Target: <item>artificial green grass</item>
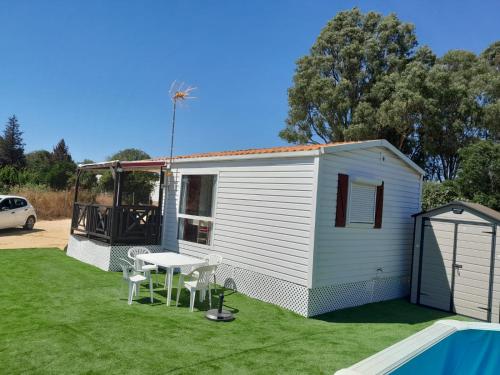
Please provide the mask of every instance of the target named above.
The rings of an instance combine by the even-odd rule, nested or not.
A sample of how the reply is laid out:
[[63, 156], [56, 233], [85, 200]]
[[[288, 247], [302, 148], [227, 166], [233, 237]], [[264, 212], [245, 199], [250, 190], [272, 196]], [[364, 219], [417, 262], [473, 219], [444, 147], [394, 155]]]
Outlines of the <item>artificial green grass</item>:
[[31, 373], [40, 374], [251, 374], [330, 374], [339, 369], [350, 365], [420, 330], [438, 319], [450, 316], [444, 313], [412, 305], [402, 299], [334, 312], [312, 319], [307, 319], [273, 305], [258, 301], [237, 293], [228, 295], [225, 303], [236, 311], [236, 320], [229, 323], [219, 323], [206, 320], [202, 311], [189, 312], [187, 292], [183, 294], [181, 307], [166, 307], [164, 289], [156, 289], [154, 305], [149, 304], [147, 289], [142, 289], [140, 301], [127, 305], [127, 291], [119, 273], [105, 272], [66, 256], [62, 251], [53, 249], [28, 249], [24, 250], [0, 250], [0, 372], [7, 374]]

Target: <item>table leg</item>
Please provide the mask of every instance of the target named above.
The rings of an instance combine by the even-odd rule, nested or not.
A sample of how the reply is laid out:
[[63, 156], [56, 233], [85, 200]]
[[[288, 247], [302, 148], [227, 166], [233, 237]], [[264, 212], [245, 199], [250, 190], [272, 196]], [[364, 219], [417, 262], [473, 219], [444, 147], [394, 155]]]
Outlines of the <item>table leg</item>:
[[169, 268], [168, 269], [168, 273], [167, 271], [168, 277], [167, 296], [167, 303], [166, 301], [167, 306], [170, 306], [171, 294], [172, 290], [173, 276], [174, 269], [175, 268], [171, 267]]

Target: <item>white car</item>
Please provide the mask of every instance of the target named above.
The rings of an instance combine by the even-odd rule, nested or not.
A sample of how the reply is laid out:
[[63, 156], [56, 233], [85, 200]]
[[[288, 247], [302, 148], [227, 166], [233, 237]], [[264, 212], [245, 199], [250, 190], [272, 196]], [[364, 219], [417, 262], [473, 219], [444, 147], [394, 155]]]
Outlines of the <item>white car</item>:
[[21, 226], [29, 230], [33, 229], [37, 219], [34, 207], [30, 204], [26, 198], [15, 196], [0, 195], [0, 229], [17, 227]]

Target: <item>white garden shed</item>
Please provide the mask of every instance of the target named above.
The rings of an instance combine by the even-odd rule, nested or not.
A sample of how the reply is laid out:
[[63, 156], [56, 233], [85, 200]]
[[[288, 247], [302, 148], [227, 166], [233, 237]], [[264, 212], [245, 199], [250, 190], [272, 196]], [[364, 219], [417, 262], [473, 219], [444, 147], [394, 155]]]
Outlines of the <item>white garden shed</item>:
[[218, 281], [252, 297], [284, 307], [305, 316], [311, 316], [338, 309], [408, 295], [412, 241], [412, 214], [419, 212], [423, 171], [384, 139], [361, 142], [293, 146], [190, 155], [174, 158], [165, 196], [162, 248], [198, 257], [211, 253], [223, 255], [224, 263], [219, 269]]
[[499, 322], [500, 289], [500, 266], [498, 248], [499, 241], [497, 228], [500, 223], [500, 213], [479, 204], [464, 202], [453, 202], [432, 210], [415, 215], [415, 231], [412, 274], [411, 302], [463, 315], [482, 320]]

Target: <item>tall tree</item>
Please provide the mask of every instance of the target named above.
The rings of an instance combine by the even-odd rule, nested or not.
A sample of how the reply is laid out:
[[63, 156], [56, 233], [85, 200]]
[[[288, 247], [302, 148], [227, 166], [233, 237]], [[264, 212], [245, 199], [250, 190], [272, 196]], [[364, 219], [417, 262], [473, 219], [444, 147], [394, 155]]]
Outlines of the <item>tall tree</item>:
[[16, 116], [14, 115], [7, 120], [3, 136], [0, 140], [0, 166], [9, 165], [17, 167], [21, 167], [25, 165], [24, 144], [22, 136], [23, 133], [20, 129], [20, 125]]
[[[143, 204], [147, 204], [151, 201], [150, 196], [153, 190], [155, 181], [158, 181], [158, 174], [150, 172], [135, 171], [131, 172], [124, 172], [122, 176], [122, 204], [126, 204], [135, 205], [140, 203]], [[141, 150], [133, 148], [122, 150], [109, 157], [108, 160], [132, 161], [150, 159], [150, 156], [145, 152]], [[101, 177], [99, 183], [101, 190], [108, 191], [113, 191], [113, 178], [110, 172], [105, 172]]]
[[461, 150], [460, 155], [462, 159], [457, 179], [455, 181], [461, 194], [467, 199], [487, 206], [500, 211], [500, 144], [489, 141], [479, 141]]
[[62, 138], [54, 147], [52, 153], [52, 157], [53, 161], [58, 162], [71, 162], [73, 161], [71, 155], [70, 155], [68, 147], [65, 142]]
[[448, 52], [441, 58], [437, 60], [434, 66], [430, 69], [425, 82], [425, 91], [427, 100], [422, 119], [423, 126], [420, 133], [420, 142], [427, 156], [427, 163], [428, 177], [437, 179], [441, 181], [455, 178], [459, 167], [460, 159], [459, 150], [477, 140], [488, 136], [483, 121], [483, 106], [481, 102], [485, 89], [484, 82], [484, 75], [488, 73], [484, 65], [478, 60], [477, 56], [470, 52], [453, 50]]
[[50, 170], [52, 166], [52, 155], [49, 151], [43, 150], [38, 150], [26, 154], [26, 169], [28, 173], [29, 181], [34, 184], [41, 185], [50, 185], [48, 178]]
[[[392, 92], [390, 82], [396, 78], [415, 57], [417, 42], [413, 25], [401, 22], [394, 14], [385, 17], [373, 12], [362, 14], [358, 8], [336, 14], [321, 32], [309, 54], [298, 60], [292, 86], [288, 92], [289, 112], [285, 128], [279, 133], [282, 138], [293, 143], [312, 143], [338, 141], [355, 138], [372, 138], [384, 137], [402, 148], [400, 138], [393, 129], [375, 127], [377, 110], [383, 102], [389, 98]], [[385, 80], [390, 85], [381, 85], [375, 90], [376, 85]]]
[[500, 41], [496, 41], [489, 46], [481, 55], [482, 60], [490, 67], [490, 71], [484, 80], [487, 87], [484, 97], [482, 98], [485, 105], [484, 110], [484, 123], [489, 132], [490, 138], [496, 141], [500, 140]]

